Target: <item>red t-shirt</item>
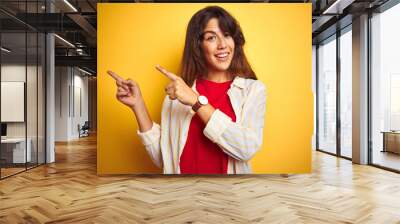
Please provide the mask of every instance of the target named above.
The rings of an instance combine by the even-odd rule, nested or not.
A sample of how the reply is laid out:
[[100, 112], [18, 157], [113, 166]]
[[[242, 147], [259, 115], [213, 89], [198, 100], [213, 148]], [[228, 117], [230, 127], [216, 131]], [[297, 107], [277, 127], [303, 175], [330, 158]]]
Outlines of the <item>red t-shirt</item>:
[[[221, 148], [206, 137], [203, 133], [205, 127], [204, 123], [196, 113], [192, 118], [189, 128], [187, 140], [180, 159], [180, 170], [182, 174], [226, 174], [228, 165], [228, 155], [223, 152]], [[196, 82], [196, 88], [200, 95], [203, 95], [207, 97], [210, 104], [216, 109], [218, 109], [230, 117], [234, 122], [236, 118], [227, 92], [231, 85], [232, 81], [218, 83], [203, 79], [198, 79]]]

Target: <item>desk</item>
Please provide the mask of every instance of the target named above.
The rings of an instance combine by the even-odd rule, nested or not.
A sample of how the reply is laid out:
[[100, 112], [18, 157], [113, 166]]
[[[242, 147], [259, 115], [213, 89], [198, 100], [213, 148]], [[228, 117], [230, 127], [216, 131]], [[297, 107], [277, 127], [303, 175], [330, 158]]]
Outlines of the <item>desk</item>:
[[31, 146], [32, 142], [30, 138], [26, 138], [28, 143], [26, 149], [26, 155], [25, 152], [25, 138], [7, 138], [5, 139], [1, 139], [1, 153], [2, 159], [5, 159], [6, 163], [22, 163], [31, 162]]
[[390, 152], [398, 154], [400, 154], [400, 132], [391, 131], [388, 131], [384, 132], [380, 132], [383, 133], [383, 148], [382, 152]]

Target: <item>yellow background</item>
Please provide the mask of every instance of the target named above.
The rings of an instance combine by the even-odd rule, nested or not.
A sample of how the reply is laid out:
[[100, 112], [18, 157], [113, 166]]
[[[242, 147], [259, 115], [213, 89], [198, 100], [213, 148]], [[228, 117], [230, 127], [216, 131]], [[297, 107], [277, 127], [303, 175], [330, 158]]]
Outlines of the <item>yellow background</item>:
[[136, 133], [137, 125], [133, 114], [128, 108], [117, 101], [115, 97], [116, 90], [115, 81], [105, 73], [110, 69], [124, 77], [136, 80], [139, 84], [152, 118], [159, 124], [162, 101], [165, 95], [164, 87], [169, 81], [153, 67], [158, 63], [173, 72], [177, 73], [182, 54], [187, 23], [195, 12], [208, 5], [219, 5], [226, 9], [239, 21], [246, 39], [245, 51], [250, 62], [259, 79], [267, 85], [267, 107], [263, 145], [251, 162], [254, 173], [305, 173], [311, 171], [311, 143], [313, 128], [313, 105], [311, 63], [311, 4], [266, 4], [262, 3], [200, 4], [159, 4], [155, 3], [111, 4], [98, 4], [98, 131], [97, 170], [99, 174], [163, 173], [150, 160]]

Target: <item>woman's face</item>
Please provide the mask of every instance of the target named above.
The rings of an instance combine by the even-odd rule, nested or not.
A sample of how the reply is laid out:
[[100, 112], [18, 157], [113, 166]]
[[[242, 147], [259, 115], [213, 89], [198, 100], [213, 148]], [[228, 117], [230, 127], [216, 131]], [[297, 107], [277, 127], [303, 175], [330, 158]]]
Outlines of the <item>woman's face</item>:
[[204, 54], [209, 70], [214, 71], [226, 71], [229, 67], [231, 63], [234, 53], [235, 44], [232, 36], [228, 33], [224, 33], [219, 27], [218, 19], [212, 17], [208, 22], [203, 32], [203, 36], [202, 45]]

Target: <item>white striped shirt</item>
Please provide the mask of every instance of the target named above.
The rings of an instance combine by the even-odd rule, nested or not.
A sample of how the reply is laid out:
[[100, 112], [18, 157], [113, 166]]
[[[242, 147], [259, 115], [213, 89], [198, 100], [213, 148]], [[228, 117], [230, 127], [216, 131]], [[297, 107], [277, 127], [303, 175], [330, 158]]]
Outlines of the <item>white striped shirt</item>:
[[[229, 157], [227, 174], [247, 174], [252, 172], [248, 162], [261, 147], [263, 139], [263, 134], [264, 120], [266, 108], [266, 90], [265, 86], [261, 81], [243, 78], [236, 76], [231, 85], [228, 94], [231, 103], [236, 116], [236, 122], [233, 122], [229, 116], [217, 109], [212, 114], [203, 131], [204, 135], [219, 146]], [[154, 122], [151, 129], [142, 133], [138, 130], [137, 133], [155, 165], [163, 169], [164, 174], [180, 174], [180, 169], [179, 164], [181, 155], [186, 142], [189, 126], [192, 118], [195, 113], [190, 106], [185, 105], [176, 100], [170, 100], [167, 95], [162, 105], [161, 126]], [[195, 81], [192, 89], [196, 92]]]

